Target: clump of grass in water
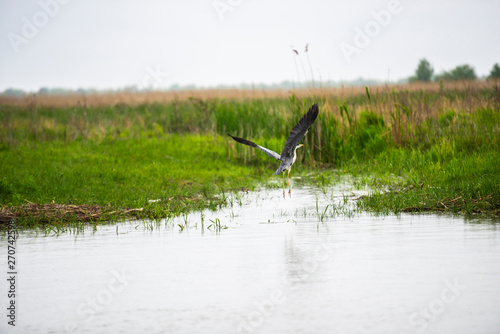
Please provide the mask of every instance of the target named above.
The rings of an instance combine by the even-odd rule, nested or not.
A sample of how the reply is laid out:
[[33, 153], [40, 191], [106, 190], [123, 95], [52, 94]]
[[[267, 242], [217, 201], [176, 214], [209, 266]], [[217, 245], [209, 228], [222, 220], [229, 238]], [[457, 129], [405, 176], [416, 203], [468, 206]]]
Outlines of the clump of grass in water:
[[210, 222], [213, 222], [207, 228], [207, 229], [211, 229], [213, 227], [215, 232], [219, 232], [223, 229], [227, 229], [228, 227], [224, 225], [221, 225], [220, 219], [218, 218], [214, 219], [216, 220], [211, 220], [210, 218]]
[[324, 219], [329, 206], [328, 204], [323, 211], [324, 212], [320, 212], [319, 207], [319, 200], [317, 196], [316, 198], [316, 216], [318, 217], [318, 221], [321, 222], [323, 222]]

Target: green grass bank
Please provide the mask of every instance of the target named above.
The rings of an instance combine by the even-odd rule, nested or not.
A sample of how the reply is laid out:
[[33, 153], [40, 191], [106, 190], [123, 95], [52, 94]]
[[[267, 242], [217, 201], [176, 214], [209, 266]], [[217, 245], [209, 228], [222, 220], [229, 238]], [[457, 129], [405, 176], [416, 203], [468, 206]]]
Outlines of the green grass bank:
[[300, 99], [292, 93], [286, 98], [230, 99], [204, 99], [192, 98], [167, 102], [132, 105], [45, 107], [33, 103], [28, 106], [0, 105], [0, 222], [16, 219], [21, 225], [56, 224], [84, 221], [97, 222], [133, 217], [158, 219], [201, 208], [216, 208], [227, 203], [227, 192], [257, 187], [278, 180], [272, 174], [278, 164], [259, 151], [235, 143], [224, 134], [229, 133], [251, 139], [280, 153], [291, 128], [312, 103], [319, 103], [320, 115], [305, 139], [294, 170], [300, 172], [317, 171], [324, 185], [331, 184], [338, 174], [353, 174], [357, 183], [370, 185], [374, 193], [358, 201], [359, 208], [384, 213], [442, 211], [466, 214], [500, 214], [500, 90], [497, 84], [471, 85], [465, 84], [461, 87], [442, 87], [438, 90], [409, 90], [404, 87], [377, 87], [359, 95], [343, 97], [326, 94], [311, 95]]

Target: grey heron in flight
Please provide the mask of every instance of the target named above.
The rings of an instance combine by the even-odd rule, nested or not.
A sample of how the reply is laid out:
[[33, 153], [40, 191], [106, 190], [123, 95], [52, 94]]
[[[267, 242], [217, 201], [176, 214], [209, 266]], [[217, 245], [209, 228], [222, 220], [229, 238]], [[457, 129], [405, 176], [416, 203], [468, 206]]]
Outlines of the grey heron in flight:
[[299, 143], [306, 134], [311, 126], [317, 118], [319, 110], [317, 104], [314, 104], [309, 110], [292, 129], [283, 149], [281, 155], [269, 149], [265, 148], [245, 139], [236, 137], [229, 134], [228, 135], [238, 142], [242, 144], [257, 148], [272, 157], [282, 162], [281, 163], [278, 169], [272, 175], [277, 175], [283, 172], [283, 195], [285, 198], [285, 186], [284, 179], [285, 171], [288, 171], [287, 177], [287, 181], [289, 188], [289, 194], [291, 197], [291, 189], [289, 181], [289, 174], [292, 166], [296, 160], [296, 149], [305, 145], [299, 144]]

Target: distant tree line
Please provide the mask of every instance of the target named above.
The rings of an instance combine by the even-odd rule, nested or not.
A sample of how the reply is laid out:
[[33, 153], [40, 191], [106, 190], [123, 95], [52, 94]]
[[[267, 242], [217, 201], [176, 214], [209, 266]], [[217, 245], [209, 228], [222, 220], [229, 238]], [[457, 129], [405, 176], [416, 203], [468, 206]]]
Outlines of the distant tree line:
[[[262, 83], [252, 84], [243, 83], [238, 85], [220, 85], [213, 87], [202, 87], [190, 84], [182, 86], [175, 83], [163, 91], [175, 91], [207, 89], [238, 89], [247, 90], [251, 89], [262, 90], [285, 90], [316, 87], [322, 87], [326, 88], [331, 87], [356, 86], [373, 86], [387, 84], [387, 82], [359, 78], [351, 81], [323, 81], [319, 83], [312, 81], [301, 82], [285, 81], [273, 84], [266, 84]], [[421, 59], [415, 71], [415, 75], [407, 79], [400, 80], [396, 83], [443, 81], [474, 80], [478, 78], [473, 67], [466, 64], [460, 65], [449, 71], [444, 71], [440, 74], [435, 75], [432, 65], [425, 59]], [[52, 88], [42, 87], [35, 93], [39, 95], [94, 94], [125, 92], [129, 93], [153, 91], [155, 89], [141, 89], [134, 85], [115, 90], [108, 90], [86, 89], [80, 88], [75, 90], [60, 88]], [[9, 88], [0, 94], [11, 96], [22, 97], [29, 93], [19, 89], [13, 88]], [[486, 79], [500, 79], [500, 66], [496, 62]]]
[[[253, 90], [287, 90], [316, 87], [324, 87], [322, 88], [349, 86], [373, 86], [386, 84], [384, 81], [359, 78], [358, 79], [347, 81], [324, 81], [319, 83], [311, 81], [300, 82], [286, 81], [272, 84], [258, 83], [251, 84], [245, 83], [237, 85], [220, 85], [207, 87], [201, 86], [197, 86], [193, 84], [184, 85], [174, 84], [163, 89], [156, 89], [140, 88], [135, 85], [126, 86], [120, 89], [110, 90], [85, 89], [81, 88], [74, 90], [70, 89], [41, 87], [35, 94], [40, 95], [57, 95], [80, 94], [80, 95], [91, 94], [122, 93], [133, 93], [157, 91], [176, 91], [197, 90], [210, 89], [225, 90], [230, 89]], [[0, 94], [19, 97], [24, 96], [29, 93], [19, 89], [9, 88]]]
[[[476, 80], [477, 78], [474, 68], [466, 64], [457, 66], [453, 69], [449, 71], [444, 71], [440, 74], [434, 75], [434, 69], [426, 58], [421, 59], [418, 65], [414, 76], [410, 77], [409, 82], [419, 82], [442, 81]], [[487, 79], [496, 79], [500, 78], [500, 67], [498, 63], [495, 63]]]

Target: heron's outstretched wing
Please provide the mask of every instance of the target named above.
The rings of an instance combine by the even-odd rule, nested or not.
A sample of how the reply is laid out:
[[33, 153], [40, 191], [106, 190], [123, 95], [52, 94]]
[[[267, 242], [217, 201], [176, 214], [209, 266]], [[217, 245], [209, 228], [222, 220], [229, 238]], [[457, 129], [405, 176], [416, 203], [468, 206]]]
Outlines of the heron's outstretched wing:
[[270, 156], [278, 160], [282, 159], [281, 158], [279, 154], [273, 151], [258, 145], [248, 140], [233, 136], [229, 134], [228, 135], [236, 141], [242, 144], [257, 148], [259, 149]]
[[281, 157], [292, 157], [294, 153], [296, 147], [300, 141], [305, 135], [312, 124], [313, 124], [317, 117], [319, 112], [317, 104], [314, 104], [309, 110], [292, 129], [281, 154]]

